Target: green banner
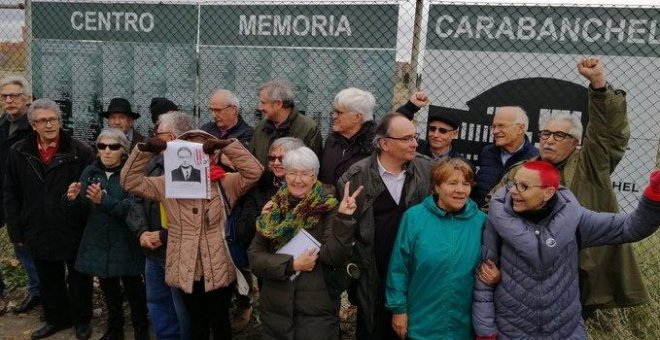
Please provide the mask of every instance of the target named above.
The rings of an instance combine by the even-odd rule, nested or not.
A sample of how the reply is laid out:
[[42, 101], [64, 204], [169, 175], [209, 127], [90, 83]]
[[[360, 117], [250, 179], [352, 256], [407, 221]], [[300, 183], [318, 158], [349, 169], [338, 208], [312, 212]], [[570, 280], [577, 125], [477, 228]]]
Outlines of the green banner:
[[[247, 46], [324, 47], [365, 48], [377, 48], [394, 49], [396, 45], [398, 14], [398, 5], [210, 5], [201, 7], [200, 43], [204, 45]], [[220, 29], [217, 24], [221, 17], [222, 25]]]
[[39, 39], [87, 40], [100, 41], [155, 42], [181, 44], [195, 44], [197, 31], [197, 6], [179, 4], [175, 5], [155, 4], [143, 4], [76, 3], [33, 2], [32, 9], [33, 37]]
[[430, 5], [427, 35], [427, 49], [443, 50], [506, 51], [569, 54], [585, 54], [660, 57], [660, 9], [652, 8], [550, 7], [534, 7], [459, 5]]

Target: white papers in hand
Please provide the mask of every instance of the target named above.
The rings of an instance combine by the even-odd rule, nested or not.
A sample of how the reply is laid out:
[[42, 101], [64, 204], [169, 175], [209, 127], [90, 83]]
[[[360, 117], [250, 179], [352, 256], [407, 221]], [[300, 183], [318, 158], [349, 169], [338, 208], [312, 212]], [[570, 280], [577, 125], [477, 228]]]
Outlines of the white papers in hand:
[[[309, 233], [302, 228], [291, 240], [276, 252], [278, 254], [287, 254], [292, 256], [295, 260], [305, 252], [313, 248], [315, 255], [320, 251], [321, 244]], [[299, 274], [299, 272], [294, 273], [296, 274], [291, 275], [290, 280], [295, 279]]]

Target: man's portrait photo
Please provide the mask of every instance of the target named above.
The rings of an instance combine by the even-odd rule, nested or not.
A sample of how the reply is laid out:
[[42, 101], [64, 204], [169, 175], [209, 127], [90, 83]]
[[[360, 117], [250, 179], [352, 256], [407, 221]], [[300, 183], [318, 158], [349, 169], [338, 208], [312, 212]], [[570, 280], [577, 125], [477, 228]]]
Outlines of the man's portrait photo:
[[195, 168], [191, 165], [192, 157], [192, 152], [190, 148], [184, 146], [178, 149], [177, 156], [181, 164], [179, 167], [171, 171], [172, 182], [173, 181], [201, 182], [201, 174], [200, 170]]

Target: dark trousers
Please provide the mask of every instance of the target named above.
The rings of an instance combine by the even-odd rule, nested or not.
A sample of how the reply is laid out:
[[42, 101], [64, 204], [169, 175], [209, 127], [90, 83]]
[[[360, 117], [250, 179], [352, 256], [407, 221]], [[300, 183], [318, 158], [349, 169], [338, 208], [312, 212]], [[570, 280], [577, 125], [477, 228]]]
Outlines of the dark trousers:
[[123, 276], [125, 277], [99, 278], [99, 281], [108, 313], [108, 327], [122, 327], [124, 322], [123, 311], [122, 294], [120, 280], [124, 287], [125, 296], [129, 303], [133, 328], [137, 330], [146, 330], [148, 327], [145, 287], [141, 276]]
[[222, 288], [208, 292], [204, 292], [204, 278], [200, 281], [195, 281], [193, 285], [193, 290], [192, 294], [183, 293], [183, 299], [190, 316], [192, 339], [200, 340], [209, 339], [210, 332], [212, 332], [214, 340], [228, 340], [232, 338], [229, 315], [229, 309], [234, 288], [232, 286]]
[[399, 340], [399, 338], [394, 331], [391, 325], [392, 319], [392, 312], [384, 307], [384, 292], [382, 292], [377, 299], [374, 308], [374, 324], [372, 332], [368, 332], [363, 315], [360, 311], [360, 307], [358, 304], [358, 313], [356, 327], [356, 339], [373, 340]]
[[79, 272], [74, 268], [75, 258], [57, 261], [50, 261], [39, 259], [34, 259], [35, 266], [40, 284], [40, 288], [43, 307], [46, 320], [49, 324], [60, 325], [71, 324], [72, 322], [76, 325], [88, 325], [92, 317], [92, 281], [91, 277], [83, 273]]

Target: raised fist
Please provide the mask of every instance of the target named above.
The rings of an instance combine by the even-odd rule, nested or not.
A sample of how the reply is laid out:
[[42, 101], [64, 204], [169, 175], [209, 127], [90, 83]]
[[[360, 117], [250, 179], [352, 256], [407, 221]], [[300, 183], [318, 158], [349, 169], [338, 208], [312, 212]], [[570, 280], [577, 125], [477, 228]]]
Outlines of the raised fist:
[[606, 83], [603, 66], [602, 62], [596, 58], [586, 58], [579, 61], [577, 65], [578, 71], [582, 76], [589, 80], [593, 89], [597, 89], [605, 87]]
[[141, 151], [146, 152], [150, 152], [156, 154], [160, 153], [161, 152], [167, 148], [167, 143], [157, 137], [152, 137], [148, 139], [146, 143], [138, 144], [137, 148]]
[[410, 101], [412, 103], [419, 108], [421, 108], [425, 107], [429, 105], [430, 101], [428, 97], [425, 93], [421, 91], [417, 91], [411, 96]]

